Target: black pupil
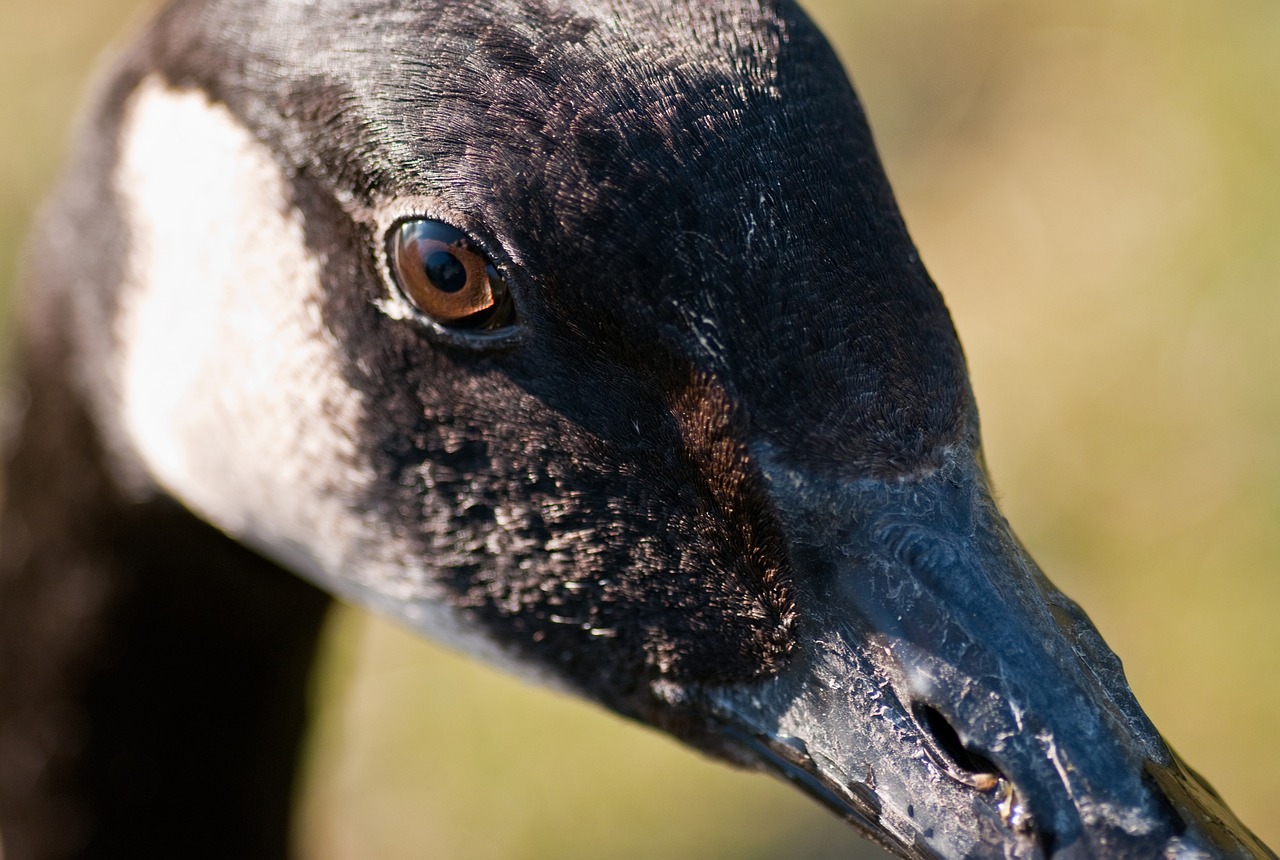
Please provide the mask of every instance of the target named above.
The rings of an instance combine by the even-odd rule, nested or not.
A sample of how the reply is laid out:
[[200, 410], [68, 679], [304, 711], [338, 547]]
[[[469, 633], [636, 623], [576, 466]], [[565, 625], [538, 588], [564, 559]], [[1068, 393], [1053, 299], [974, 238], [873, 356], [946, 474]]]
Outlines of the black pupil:
[[453, 254], [447, 251], [439, 250], [430, 254], [424, 262], [425, 271], [432, 284], [442, 292], [455, 293], [466, 287], [467, 275], [464, 265]]

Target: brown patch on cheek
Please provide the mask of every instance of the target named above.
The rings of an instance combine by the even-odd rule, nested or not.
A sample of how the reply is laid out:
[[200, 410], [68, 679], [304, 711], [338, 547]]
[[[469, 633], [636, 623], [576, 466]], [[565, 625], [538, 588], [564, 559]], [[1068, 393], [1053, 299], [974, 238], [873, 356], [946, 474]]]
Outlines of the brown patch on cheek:
[[794, 647], [795, 612], [785, 538], [759, 474], [735, 428], [734, 406], [724, 388], [711, 375], [695, 373], [686, 386], [674, 393], [670, 406], [682, 444], [681, 456], [697, 479], [699, 531], [708, 531], [706, 544], [720, 546], [735, 556], [724, 566], [741, 576], [740, 586], [753, 600], [744, 609], [757, 632], [754, 646], [761, 659], [759, 675], [772, 674]]

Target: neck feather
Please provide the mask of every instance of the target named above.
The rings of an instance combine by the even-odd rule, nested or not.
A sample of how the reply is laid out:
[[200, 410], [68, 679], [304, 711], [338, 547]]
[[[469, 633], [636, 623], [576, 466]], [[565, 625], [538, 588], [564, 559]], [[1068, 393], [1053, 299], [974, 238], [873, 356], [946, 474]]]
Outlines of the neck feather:
[[43, 349], [26, 352], [19, 390], [26, 410], [6, 452], [4, 509], [0, 517], [0, 827], [6, 860], [67, 857], [148, 856], [286, 857], [288, 810], [304, 723], [307, 676], [329, 599], [323, 593], [230, 540], [163, 495], [133, 501], [108, 470], [99, 435], [68, 376], [65, 346], [54, 337]]

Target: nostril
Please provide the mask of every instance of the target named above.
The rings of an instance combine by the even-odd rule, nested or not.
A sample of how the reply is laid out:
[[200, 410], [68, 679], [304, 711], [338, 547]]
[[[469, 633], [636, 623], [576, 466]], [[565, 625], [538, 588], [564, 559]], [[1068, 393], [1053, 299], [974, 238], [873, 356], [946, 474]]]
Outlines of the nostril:
[[1045, 857], [1051, 856], [1056, 846], [1057, 835], [1039, 827], [1014, 782], [987, 756], [966, 746], [958, 732], [936, 708], [917, 701], [912, 707], [912, 712], [925, 740], [924, 748], [941, 768], [954, 780], [978, 790], [997, 811], [1002, 822], [1013, 831], [1029, 836], [1033, 834], [1039, 839], [1041, 851]]
[[961, 781], [983, 790], [994, 789], [1000, 780], [1005, 778], [1003, 772], [987, 757], [966, 747], [957, 732], [940, 712], [931, 706], [917, 702], [913, 709], [917, 721], [933, 741], [936, 748], [947, 760], [940, 763]]

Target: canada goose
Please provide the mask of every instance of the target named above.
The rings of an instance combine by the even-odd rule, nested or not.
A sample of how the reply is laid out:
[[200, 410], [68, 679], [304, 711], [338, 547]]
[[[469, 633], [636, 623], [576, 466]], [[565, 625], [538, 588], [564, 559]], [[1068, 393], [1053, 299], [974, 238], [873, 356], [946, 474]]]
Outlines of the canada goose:
[[[663, 649], [658, 649], [657, 657], [654, 658], [659, 665], [659, 669], [667, 670], [660, 665], [663, 659], [670, 659], [675, 660], [678, 664], [678, 660], [685, 659], [690, 657], [689, 651], [677, 649], [671, 653], [664, 653]], [[722, 399], [723, 395], [717, 393], [712, 391], [713, 392], [705, 392], [693, 395], [690, 395], [697, 401], [701, 403], [716, 402], [718, 397]], [[160, 166], [145, 157], [140, 156], [140, 160], [137, 165], [147, 169], [142, 171], [138, 175], [142, 178], [144, 183], [146, 179], [147, 171], [148, 169], [149, 171], [152, 165]], [[201, 188], [201, 191], [207, 192], [204, 195], [196, 197], [199, 200], [205, 201], [216, 200], [216, 188]], [[938, 719], [935, 714], [933, 718], [928, 710], [924, 710], [922, 719], [924, 723], [929, 723], [936, 722]], [[233, 526], [226, 526], [241, 534], [246, 534], [247, 531], [252, 531], [249, 526], [245, 526], [241, 522], [241, 527]], [[404, 230], [393, 225], [394, 229], [389, 235], [393, 233], [398, 238], [395, 240], [403, 242], [403, 236]], [[154, 362], [140, 360], [142, 358], [137, 358], [136, 362], [140, 365], [145, 365], [148, 369], [152, 369], [156, 366]], [[163, 193], [174, 187], [182, 188], [179, 183], [174, 186], [166, 186], [160, 189], [156, 189], [157, 193]], [[280, 546], [270, 546], [276, 554], [287, 552], [289, 550], [280, 548]], [[208, 237], [212, 237], [216, 238], [216, 233], [197, 233], [198, 237], [203, 238]], [[177, 175], [169, 175], [168, 179], [187, 179], [186, 174], [179, 174]], [[210, 136], [197, 138], [204, 142], [211, 141], [211, 139], [216, 139], [215, 134], [210, 134]], [[396, 308], [384, 305], [383, 310], [389, 314], [396, 312]], [[216, 264], [217, 260], [206, 260], [201, 257], [196, 258], [201, 260], [201, 265], [204, 265], [206, 261], [210, 264]], [[422, 234], [417, 233], [413, 239], [413, 242], [422, 243]], [[153, 403], [146, 408], [160, 408], [162, 411], [165, 405], [162, 403], [158, 405]], [[188, 340], [187, 346], [196, 346], [198, 340], [194, 338]], [[439, 241], [439, 234], [430, 234], [430, 241]], [[992, 774], [982, 772], [982, 769], [979, 768], [978, 772], [978, 776], [992, 776]], [[162, 93], [156, 98], [161, 100], [160, 104], [164, 104], [164, 100], [167, 96]], [[161, 242], [155, 242], [156, 246], [164, 250], [165, 243]], [[146, 388], [142, 390], [143, 395], [149, 392], [154, 392], [154, 389], [150, 388]], [[596, 632], [607, 632], [609, 628], [596, 628]], [[418, 230], [422, 229], [420, 224], [412, 225], [412, 229]], [[404, 316], [404, 308], [402, 304], [398, 311]], [[678, 666], [674, 662], [671, 668], [678, 672]], [[458, 454], [458, 450], [449, 450], [448, 454]], [[184, 101], [182, 105], [192, 105], [192, 102]], [[462, 452], [470, 456], [472, 455], [467, 453], [465, 448], [461, 448]], [[186, 265], [191, 265], [191, 259], [187, 258]], [[925, 708], [933, 708], [933, 705], [924, 704]], [[161, 172], [158, 168], [153, 172], [156, 174], [160, 174]], [[206, 112], [201, 110], [202, 111], [195, 111], [196, 114], [201, 114]], [[137, 311], [141, 314], [146, 314], [145, 310], [141, 311]], [[153, 328], [151, 333], [159, 334]], [[678, 417], [678, 410], [672, 413]], [[977, 779], [972, 772], [969, 776]], [[191, 335], [197, 335], [196, 331], [192, 331]], [[1046, 836], [1042, 827], [1042, 837]], [[1016, 818], [1014, 815], [1010, 815], [1009, 819]], [[1059, 837], [1065, 832], [1059, 831]], [[100, 261], [105, 260], [105, 257], [100, 257]], [[142, 421], [141, 424], [145, 425], [147, 421]], [[937, 709], [933, 709], [933, 713], [937, 713]], [[932, 338], [930, 343], [936, 343]], [[609, 639], [606, 634], [603, 639]], [[194, 251], [201, 251], [199, 247]], [[146, 324], [141, 327], [146, 329]], [[1070, 832], [1069, 831], [1065, 833], [1069, 836]], [[225, 522], [220, 525], [228, 525]], [[228, 499], [222, 498], [223, 502]], [[188, 201], [192, 198], [188, 196]], [[178, 114], [169, 114], [173, 116]], [[309, 223], [307, 227], [311, 227]], [[173, 247], [171, 243], [169, 247]], [[199, 297], [191, 297], [195, 299]], [[144, 319], [142, 323], [146, 323]], [[247, 490], [251, 488], [243, 488]], [[791, 749], [791, 747], [787, 747], [787, 749]], [[438, 219], [430, 219], [433, 220], [440, 220]], [[185, 302], [187, 297], [184, 297]], [[152, 468], [156, 468], [153, 465]], [[928, 559], [924, 560], [928, 562]], [[805, 616], [801, 616], [802, 619]], [[666, 681], [666, 678], [662, 679]], [[919, 718], [919, 715], [915, 716]], [[946, 744], [942, 745], [946, 747]]]

